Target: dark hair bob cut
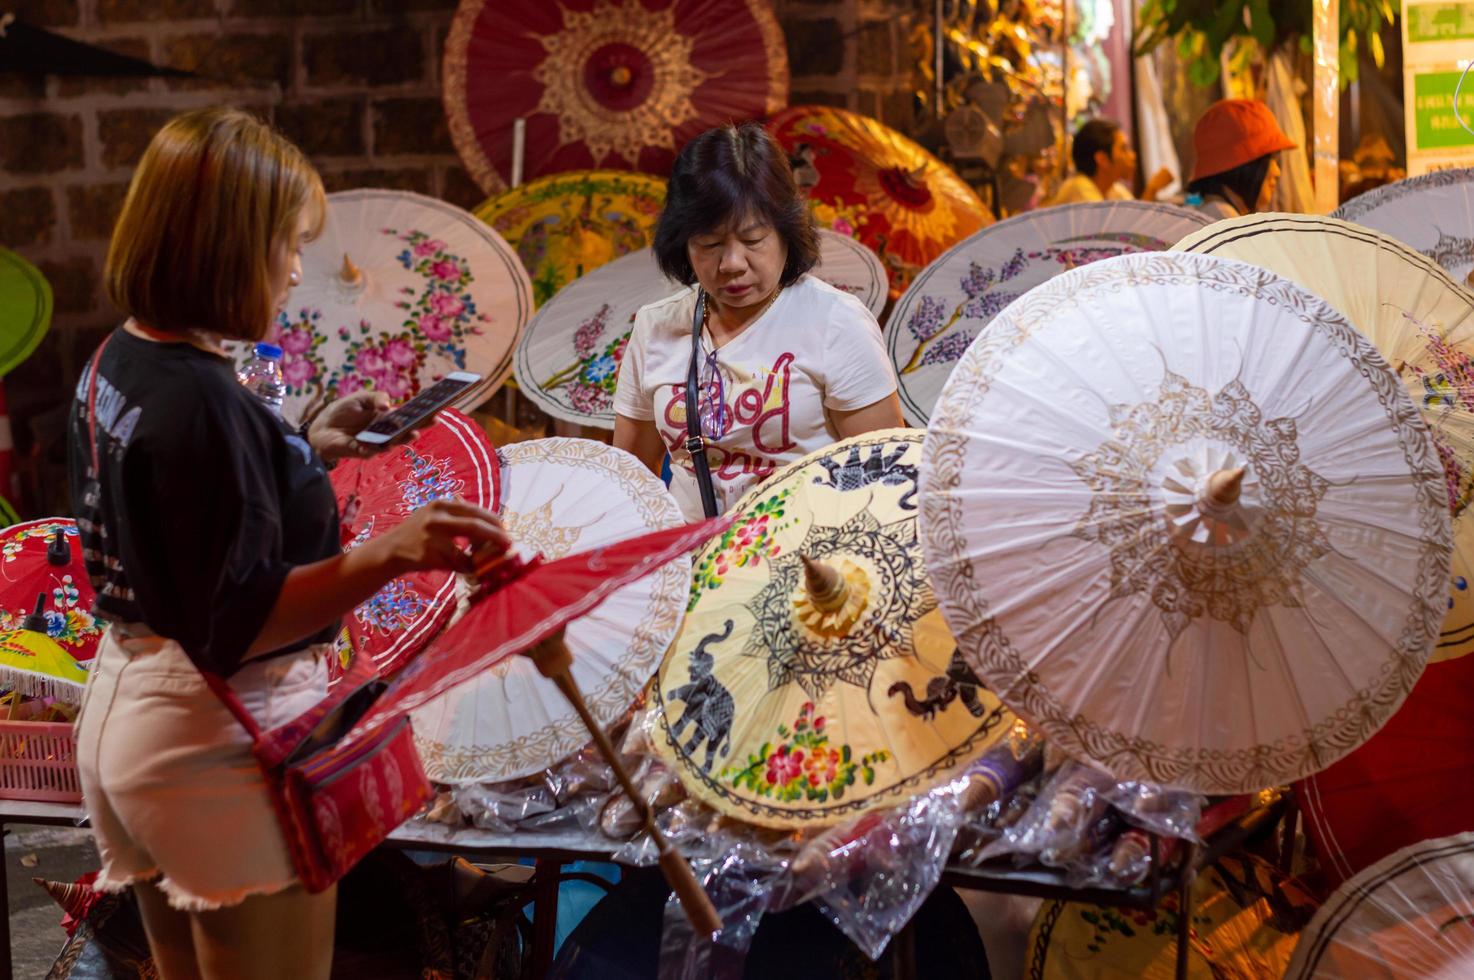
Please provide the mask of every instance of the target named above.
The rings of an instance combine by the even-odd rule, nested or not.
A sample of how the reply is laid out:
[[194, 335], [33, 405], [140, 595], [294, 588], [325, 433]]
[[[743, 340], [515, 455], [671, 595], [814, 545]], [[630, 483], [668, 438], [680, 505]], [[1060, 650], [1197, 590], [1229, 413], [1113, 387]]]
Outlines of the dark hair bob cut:
[[653, 248], [657, 263], [664, 275], [689, 286], [697, 281], [687, 250], [690, 238], [718, 229], [729, 220], [751, 216], [766, 219], [787, 244], [787, 256], [779, 285], [788, 286], [815, 266], [819, 257], [818, 236], [805, 199], [799, 194], [788, 157], [776, 140], [759, 124], [752, 122], [710, 129], [686, 143], [672, 167], [665, 203], [655, 231]]

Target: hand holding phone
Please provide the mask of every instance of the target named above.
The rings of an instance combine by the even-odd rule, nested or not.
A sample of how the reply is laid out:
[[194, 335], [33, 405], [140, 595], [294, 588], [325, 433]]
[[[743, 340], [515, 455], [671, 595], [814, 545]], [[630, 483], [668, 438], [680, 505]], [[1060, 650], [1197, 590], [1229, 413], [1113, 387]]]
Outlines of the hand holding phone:
[[378, 417], [355, 436], [358, 441], [374, 445], [389, 443], [427, 418], [453, 402], [481, 380], [481, 375], [468, 372], [453, 372], [401, 405]]

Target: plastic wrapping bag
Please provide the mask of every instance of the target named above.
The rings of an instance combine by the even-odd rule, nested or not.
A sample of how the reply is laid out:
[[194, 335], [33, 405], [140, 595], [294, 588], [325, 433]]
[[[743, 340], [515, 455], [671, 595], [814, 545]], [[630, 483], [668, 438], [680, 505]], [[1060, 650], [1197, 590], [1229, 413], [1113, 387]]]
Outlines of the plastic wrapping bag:
[[663, 918], [659, 978], [663, 980], [739, 980], [742, 976], [746, 956], [764, 913], [785, 906], [787, 862], [778, 859], [766, 849], [750, 842], [731, 840], [729, 835], [717, 834], [729, 848], [720, 858], [693, 858], [692, 865], [722, 919], [723, 929], [714, 937], [698, 937], [674, 894], [667, 899]]
[[1046, 850], [1056, 855], [1076, 853], [1095, 825], [1108, 811], [1107, 790], [1114, 784], [1111, 776], [1077, 762], [1066, 762], [1052, 775], [1030, 809], [1016, 825], [1005, 830], [1000, 838], [984, 848], [978, 857], [984, 861], [1011, 854], [1020, 866]]
[[[1130, 888], [1145, 880], [1152, 867], [1152, 836], [1148, 831], [1129, 826], [1125, 831], [1107, 841], [1084, 861], [1070, 869], [1066, 882], [1072, 887], [1100, 887], [1120, 889]], [[1163, 867], [1170, 866], [1181, 847], [1178, 840], [1158, 838], [1156, 858]]]
[[532, 817], [549, 813], [557, 808], [556, 796], [541, 783], [517, 782], [497, 784], [478, 784], [456, 787], [451, 791], [451, 796], [463, 819], [478, 828], [499, 833], [513, 833], [523, 821]]
[[1076, 868], [1088, 860], [1093, 852], [1109, 845], [1124, 829], [1125, 823], [1118, 813], [1108, 807], [1077, 833], [1063, 833], [1056, 836], [1038, 852], [1038, 861], [1045, 866], [1069, 870]]
[[1107, 800], [1132, 825], [1168, 837], [1198, 841], [1195, 830], [1207, 798], [1191, 792], [1167, 789], [1156, 784], [1138, 781], [1126, 781], [1114, 785], [1106, 791]]
[[795, 862], [795, 871], [803, 893], [813, 893], [820, 911], [872, 960], [877, 958], [895, 934], [901, 930], [939, 882], [963, 819], [962, 799], [968, 781], [962, 779], [913, 799], [903, 807], [885, 811], [861, 830], [855, 827], [828, 832], [809, 842]]

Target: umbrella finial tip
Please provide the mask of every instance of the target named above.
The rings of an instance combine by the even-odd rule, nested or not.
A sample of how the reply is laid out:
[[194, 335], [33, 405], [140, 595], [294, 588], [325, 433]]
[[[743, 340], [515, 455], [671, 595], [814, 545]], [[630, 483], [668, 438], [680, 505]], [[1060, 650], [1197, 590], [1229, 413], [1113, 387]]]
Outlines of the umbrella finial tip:
[[343, 256], [343, 260], [342, 265], [339, 271], [339, 276], [345, 283], [354, 284], [358, 282], [362, 276], [362, 272], [352, 261], [349, 255], [345, 252]]
[[1210, 501], [1218, 507], [1228, 507], [1238, 502], [1242, 489], [1243, 480], [1246, 474], [1246, 467], [1239, 466], [1234, 468], [1218, 470], [1209, 476], [1207, 484], [1207, 494]]
[[846, 597], [847, 585], [842, 574], [835, 568], [800, 552], [800, 558], [804, 566], [805, 588], [815, 607], [823, 611], [831, 611], [843, 607]]

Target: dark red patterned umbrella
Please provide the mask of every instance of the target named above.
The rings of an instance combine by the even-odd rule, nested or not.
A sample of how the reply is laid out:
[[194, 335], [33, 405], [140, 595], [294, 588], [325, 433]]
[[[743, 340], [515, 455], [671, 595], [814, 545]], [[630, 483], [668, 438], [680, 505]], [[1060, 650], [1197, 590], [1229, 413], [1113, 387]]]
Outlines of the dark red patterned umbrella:
[[767, 0], [462, 0], [445, 45], [444, 100], [454, 143], [469, 172], [487, 193], [504, 191], [511, 174], [514, 120], [526, 118], [524, 173], [527, 178], [568, 170], [600, 168], [639, 170], [666, 176], [680, 146], [707, 128], [776, 112], [786, 105], [789, 79], [784, 37]]
[[[349, 550], [397, 526], [418, 507], [433, 500], [455, 497], [493, 511], [500, 504], [499, 473], [495, 449], [479, 425], [462, 413], [446, 409], [415, 441], [367, 460], [342, 462], [331, 475], [341, 517], [344, 549]], [[454, 611], [457, 602], [455, 574], [448, 571], [419, 571], [393, 580], [345, 619], [353, 649], [341, 651], [340, 656], [370, 656], [380, 672], [388, 675], [401, 667], [442, 630]], [[335, 673], [348, 665], [333, 663]]]

